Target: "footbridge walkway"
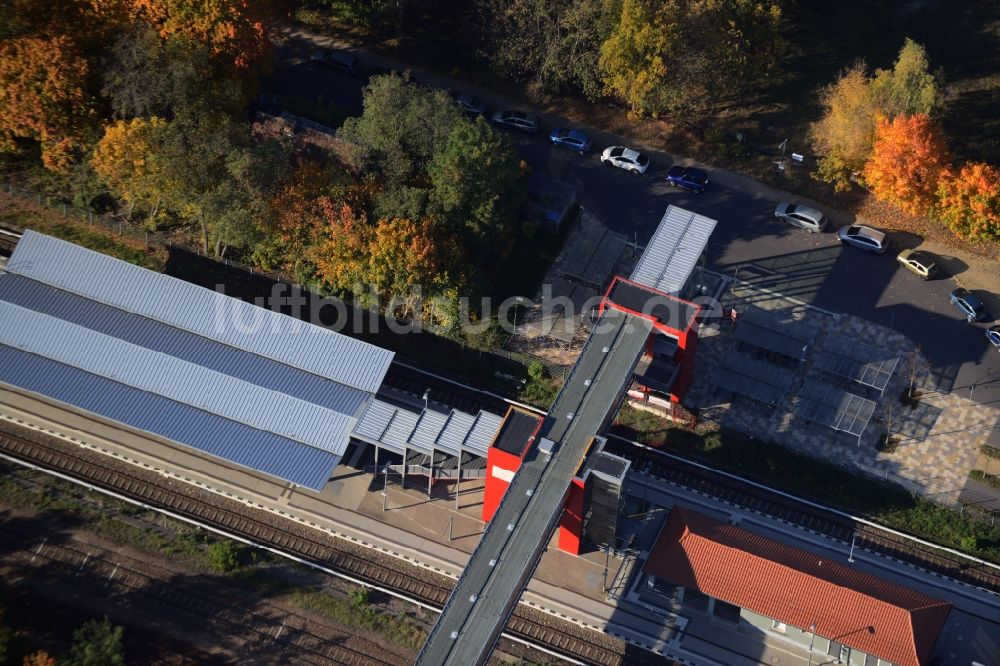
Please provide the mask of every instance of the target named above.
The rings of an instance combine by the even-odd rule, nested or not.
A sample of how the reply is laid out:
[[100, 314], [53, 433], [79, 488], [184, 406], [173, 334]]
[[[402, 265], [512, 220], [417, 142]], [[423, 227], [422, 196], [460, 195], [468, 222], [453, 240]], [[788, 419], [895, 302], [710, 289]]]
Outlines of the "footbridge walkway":
[[527, 455], [469, 561], [443, 611], [416, 661], [419, 666], [466, 666], [485, 663], [534, 570], [560, 516], [572, 478], [579, 473], [596, 434], [603, 430], [615, 413], [653, 327], [649, 320], [609, 308], [595, 325], [579, 359], [542, 426], [540, 436], [557, 443], [550, 461], [534, 447]]

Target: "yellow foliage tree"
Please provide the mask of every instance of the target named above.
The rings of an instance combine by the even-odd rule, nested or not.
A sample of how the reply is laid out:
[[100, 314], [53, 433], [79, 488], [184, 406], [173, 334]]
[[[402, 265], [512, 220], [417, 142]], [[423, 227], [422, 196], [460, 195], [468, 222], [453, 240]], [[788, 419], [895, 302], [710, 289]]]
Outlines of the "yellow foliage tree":
[[146, 208], [149, 220], [154, 222], [160, 211], [163, 193], [164, 174], [156, 163], [155, 152], [167, 124], [162, 118], [153, 117], [148, 119], [136, 118], [129, 121], [120, 120], [107, 126], [102, 137], [95, 147], [91, 161], [92, 167], [114, 193], [129, 205], [129, 215], [137, 205]]
[[824, 88], [820, 94], [820, 101], [823, 111], [821, 118], [810, 127], [809, 133], [813, 148], [819, 156], [817, 175], [820, 179], [833, 182], [838, 191], [849, 188], [852, 174], [861, 172], [871, 153], [873, 142], [877, 109], [864, 64], [859, 62], [844, 72], [836, 82]]

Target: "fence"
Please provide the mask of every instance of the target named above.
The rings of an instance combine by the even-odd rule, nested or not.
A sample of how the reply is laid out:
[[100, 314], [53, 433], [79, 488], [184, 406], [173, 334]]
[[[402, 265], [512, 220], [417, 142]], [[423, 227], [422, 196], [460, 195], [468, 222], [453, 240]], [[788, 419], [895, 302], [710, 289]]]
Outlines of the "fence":
[[903, 486], [915, 495], [949, 509], [957, 511], [963, 516], [971, 517], [988, 523], [991, 527], [995, 526], [999, 512], [988, 509], [973, 503], [962, 502], [959, 496], [961, 491], [956, 489], [945, 494], [954, 498], [948, 499], [941, 493], [927, 493], [915, 482], [888, 471], [877, 469], [858, 462], [853, 462], [859, 472], [869, 477]]

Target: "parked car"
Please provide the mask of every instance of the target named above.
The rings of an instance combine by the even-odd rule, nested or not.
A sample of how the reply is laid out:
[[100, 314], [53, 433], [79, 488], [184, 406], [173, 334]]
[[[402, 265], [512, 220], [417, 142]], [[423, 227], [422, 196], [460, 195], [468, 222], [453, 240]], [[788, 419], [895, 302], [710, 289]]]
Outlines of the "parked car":
[[332, 70], [352, 75], [360, 73], [363, 68], [358, 58], [352, 54], [328, 48], [313, 51], [310, 56], [310, 62], [314, 63]]
[[954, 289], [950, 294], [950, 301], [966, 318], [969, 323], [983, 320], [988, 317], [984, 304], [980, 298], [968, 290], [963, 288]]
[[604, 150], [601, 156], [602, 163], [606, 166], [612, 166], [624, 169], [634, 174], [640, 174], [645, 173], [649, 166], [650, 162], [648, 157], [638, 151], [622, 146], [612, 146]]
[[989, 327], [986, 331], [986, 336], [990, 343], [994, 345], [999, 352], [1000, 350], [1000, 325], [996, 325]]
[[675, 165], [669, 169], [666, 176], [666, 180], [670, 185], [687, 189], [699, 195], [705, 189], [709, 182], [709, 177], [704, 171], [691, 167], [686, 167]]
[[887, 244], [886, 233], [864, 225], [850, 225], [841, 228], [838, 232], [838, 237], [842, 243], [856, 247], [865, 250], [881, 254], [885, 251]]
[[559, 128], [552, 131], [550, 135], [550, 140], [554, 145], [572, 150], [577, 152], [581, 155], [585, 155], [591, 148], [591, 141], [588, 135], [579, 129], [567, 128]]
[[511, 110], [499, 110], [493, 115], [492, 120], [495, 124], [511, 128], [530, 133], [536, 133], [540, 130], [539, 118], [534, 114]]
[[826, 219], [821, 212], [808, 206], [800, 204], [786, 202], [777, 204], [775, 211], [775, 217], [812, 233], [823, 231], [827, 223]]
[[485, 116], [487, 112], [485, 101], [471, 94], [465, 93], [455, 93], [453, 95], [456, 102], [462, 111], [471, 118], [478, 116]]
[[933, 256], [926, 252], [912, 249], [906, 249], [898, 254], [897, 261], [904, 267], [925, 280], [930, 279], [936, 275], [938, 271], [938, 267]]

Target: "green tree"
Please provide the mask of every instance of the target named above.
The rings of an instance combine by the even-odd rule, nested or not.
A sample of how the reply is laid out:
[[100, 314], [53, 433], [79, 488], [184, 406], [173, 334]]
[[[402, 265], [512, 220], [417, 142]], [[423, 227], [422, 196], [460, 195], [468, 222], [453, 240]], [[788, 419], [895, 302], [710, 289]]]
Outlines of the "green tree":
[[123, 627], [113, 625], [107, 617], [101, 620], [89, 620], [73, 633], [73, 643], [64, 663], [68, 666], [124, 666]]
[[363, 112], [361, 116], [347, 119], [339, 131], [338, 136], [359, 146], [385, 180], [389, 189], [412, 184], [414, 179], [422, 173], [438, 145], [444, 143], [454, 126], [465, 121], [458, 108], [444, 91], [414, 84], [397, 75], [373, 77], [363, 93]]
[[195, 106], [235, 114], [244, 106], [246, 99], [240, 79], [217, 72], [206, 46], [184, 36], [164, 38], [147, 26], [139, 24], [136, 28], [119, 36], [111, 45], [101, 71], [102, 93], [108, 99], [115, 114], [124, 118], [157, 116], [172, 118], [177, 109], [190, 109]]
[[924, 48], [907, 37], [891, 70], [877, 70], [871, 83], [873, 96], [877, 107], [882, 113], [891, 119], [899, 115], [931, 114], [939, 102], [938, 86], [934, 76], [929, 73], [929, 65]]
[[508, 141], [480, 118], [474, 123], [463, 122], [456, 125], [434, 155], [427, 167], [427, 175], [432, 186], [429, 205], [430, 211], [441, 218], [453, 230], [469, 241], [474, 248], [492, 247], [492, 254], [502, 257], [507, 253], [503, 239], [508, 236], [519, 201], [520, 160]]

